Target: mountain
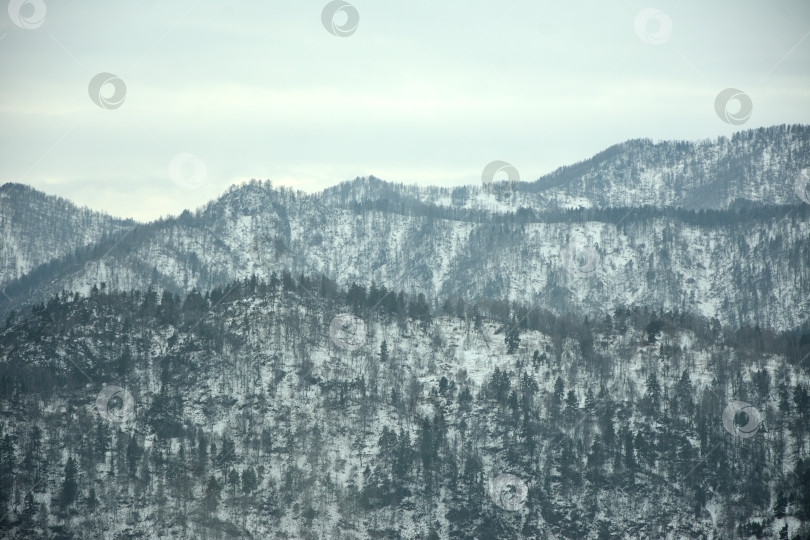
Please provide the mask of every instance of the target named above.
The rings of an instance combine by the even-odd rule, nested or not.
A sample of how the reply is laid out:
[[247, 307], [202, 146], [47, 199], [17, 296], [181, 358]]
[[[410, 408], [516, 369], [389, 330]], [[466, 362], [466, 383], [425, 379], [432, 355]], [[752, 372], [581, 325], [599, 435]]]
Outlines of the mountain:
[[[535, 304], [556, 313], [607, 314], [619, 307], [636, 304], [697, 314], [737, 327], [750, 326], [786, 330], [806, 326], [810, 308], [810, 206], [797, 196], [793, 185], [810, 158], [810, 126], [782, 126], [737, 133], [734, 137], [696, 143], [632, 141], [613, 147], [583, 163], [561, 169], [532, 183], [449, 189], [411, 187], [365, 177], [310, 195], [256, 181], [233, 189], [196, 212], [124, 229], [117, 222], [101, 240], [6, 283], [7, 298], [0, 308], [6, 312], [45, 300], [62, 290], [88, 292], [100, 282], [116, 290], [156, 288], [178, 294], [208, 289], [255, 274], [264, 279], [286, 267], [295, 275], [321, 273], [343, 285], [377, 282], [434, 298], [460, 297], [470, 301], [494, 297]], [[47, 247], [58, 243], [46, 229], [35, 234]], [[8, 245], [19, 244], [16, 234], [12, 228]]]
[[587, 160], [557, 169], [535, 181], [503, 184], [494, 193], [479, 186], [467, 186], [455, 188], [431, 188], [391, 184], [375, 179], [345, 183], [325, 191], [323, 197], [331, 203], [345, 207], [371, 200], [399, 200], [446, 207], [476, 209], [499, 212], [513, 212], [518, 208], [526, 208], [536, 212], [573, 208], [635, 208], [648, 206], [656, 208], [681, 208], [691, 210], [723, 210], [738, 206], [764, 205], [769, 206], [800, 204], [793, 185], [803, 169], [810, 167], [810, 127], [801, 125], [784, 125], [738, 132], [731, 137], [700, 141], [666, 141], [655, 143], [648, 139], [631, 140], [611, 147]]
[[116, 219], [102, 213], [79, 207], [62, 198], [46, 195], [22, 184], [7, 183], [0, 186], [0, 288], [4, 287], [7, 283], [28, 273], [45, 263], [71, 254], [76, 250], [98, 242], [106, 237], [114, 235], [134, 224], [131, 220]]
[[429, 309], [423, 297], [409, 297], [400, 291], [342, 289], [326, 278], [296, 280], [286, 272], [278, 279], [241, 281], [182, 298], [150, 291], [67, 293], [8, 321], [0, 333], [0, 489], [0, 531], [12, 538], [598, 538], [805, 538], [810, 528], [810, 372], [810, 335], [731, 329], [705, 319], [636, 308], [591, 321], [555, 316], [545, 310], [499, 302], [447, 302], [442, 309]]
[[114, 219], [13, 183], [0, 188], [2, 284], [0, 299], [0, 536], [12, 538], [272, 538], [411, 539], [810, 538], [810, 205], [794, 186], [808, 166], [808, 126], [779, 126], [696, 143], [631, 140], [530, 183], [496, 182], [451, 189], [405, 186], [368, 176], [311, 195], [251, 180], [193, 212], [146, 223]]

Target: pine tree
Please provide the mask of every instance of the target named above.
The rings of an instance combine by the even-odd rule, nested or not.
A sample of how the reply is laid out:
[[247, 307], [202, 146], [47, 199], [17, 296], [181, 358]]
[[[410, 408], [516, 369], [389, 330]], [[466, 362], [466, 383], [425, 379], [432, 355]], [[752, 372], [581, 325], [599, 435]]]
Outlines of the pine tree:
[[513, 324], [508, 329], [504, 338], [505, 342], [507, 346], [507, 354], [514, 354], [518, 349], [521, 341], [519, 333], [521, 332], [517, 324]]
[[615, 537], [611, 531], [610, 522], [606, 520], [600, 520], [598, 523], [598, 529], [597, 540], [610, 540]]
[[69, 507], [72, 503], [76, 501], [78, 494], [77, 471], [77, 465], [75, 459], [71, 457], [68, 459], [65, 467], [64, 478], [59, 498], [60, 505], [64, 508]]
[[614, 412], [611, 406], [608, 406], [604, 408], [599, 420], [600, 428], [605, 447], [610, 451], [613, 450], [616, 440], [614, 422], [613, 416]]
[[9, 434], [5, 434], [0, 441], [0, 509], [5, 509], [11, 495], [11, 487], [13, 484], [13, 479], [15, 472], [15, 468], [17, 461], [14, 440]]
[[[223, 471], [230, 465], [236, 462], [237, 455], [236, 457], [235, 445], [232, 439], [226, 435], [223, 437], [222, 444], [217, 460], [218, 465], [222, 468]], [[212, 449], [212, 456], [214, 452]]]
[[34, 485], [38, 486], [40, 482], [40, 474], [42, 459], [42, 430], [38, 425], [34, 425], [29, 436], [28, 446], [22, 464], [23, 470], [31, 475]]
[[806, 386], [800, 383], [794, 387], [793, 399], [796, 406], [796, 412], [800, 415], [804, 416], [810, 414], [810, 395]]
[[660, 409], [660, 396], [661, 390], [655, 373], [653, 371], [648, 375], [646, 383], [647, 391], [645, 396], [648, 401], [648, 414], [651, 416], [657, 416]]
[[118, 359], [117, 366], [116, 366], [118, 375], [122, 377], [126, 376], [132, 368], [132, 356], [130, 348], [128, 345], [125, 345]]
[[95, 457], [99, 462], [104, 463], [106, 460], [107, 451], [110, 449], [109, 430], [105, 422], [99, 421], [96, 428], [94, 447], [95, 453]]
[[632, 470], [635, 468], [636, 464], [634, 453], [634, 448], [633, 435], [628, 429], [624, 434], [624, 463], [628, 470]]
[[566, 405], [567, 409], [573, 411], [577, 410], [579, 405], [578, 398], [574, 390], [572, 389], [568, 391], [566, 399]]
[[688, 371], [684, 370], [681, 377], [676, 386], [674, 400], [675, 405], [676, 403], [675, 413], [680, 413], [690, 418], [692, 417], [694, 411], [693, 394], [693, 389]]
[[588, 479], [595, 484], [599, 484], [602, 476], [602, 468], [605, 461], [604, 449], [603, 448], [598, 434], [594, 439], [587, 457]]
[[592, 390], [589, 386], [586, 391], [584, 407], [585, 411], [591, 414], [595, 411], [596, 407], [595, 398]]
[[33, 527], [34, 521], [38, 508], [34, 500], [32, 492], [28, 492], [25, 497], [23, 510], [20, 516], [20, 519], [23, 530], [30, 531]]
[[143, 453], [143, 448], [139, 445], [135, 436], [130, 435], [126, 450], [126, 458], [130, 475], [134, 476], [136, 473], [138, 463]]
[[429, 419], [426, 417], [422, 419], [419, 435], [419, 448], [420, 456], [423, 467], [423, 474], [426, 485], [426, 493], [431, 493], [433, 485], [433, 474], [434, 464], [436, 460], [433, 427]]
[[563, 401], [565, 394], [564, 383], [561, 377], [558, 376], [555, 381], [552, 393], [550, 398], [549, 413], [551, 419], [556, 422], [560, 417], [562, 409]]
[[242, 490], [245, 495], [249, 495], [258, 488], [258, 483], [257, 476], [255, 472], [252, 468], [248, 468], [243, 471], [241, 476], [242, 486]]
[[205, 489], [203, 501], [203, 509], [208, 515], [212, 514], [217, 511], [219, 500], [219, 496], [222, 488], [214, 476], [210, 476]]
[[779, 492], [773, 506], [773, 511], [776, 518], [781, 518], [785, 516], [787, 505], [787, 500], [783, 492]]
[[408, 315], [413, 318], [422, 322], [423, 325], [428, 325], [431, 321], [431, 317], [429, 307], [424, 293], [418, 293], [416, 300], [409, 303], [408, 310]]
[[496, 366], [489, 383], [489, 387], [493, 397], [500, 403], [505, 403], [508, 398], [511, 382], [508, 375], [505, 371], [503, 372]]
[[99, 502], [94, 488], [90, 488], [86, 502], [88, 510], [93, 511], [97, 508]]

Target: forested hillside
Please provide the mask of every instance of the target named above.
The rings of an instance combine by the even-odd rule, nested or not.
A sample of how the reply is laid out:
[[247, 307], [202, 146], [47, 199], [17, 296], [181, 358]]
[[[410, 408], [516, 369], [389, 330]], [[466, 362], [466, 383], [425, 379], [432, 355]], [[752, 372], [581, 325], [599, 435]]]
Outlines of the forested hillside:
[[130, 220], [115, 219], [105, 214], [85, 208], [80, 208], [63, 198], [46, 195], [25, 185], [8, 183], [0, 186], [0, 287], [5, 287], [9, 281], [20, 277], [45, 263], [71, 254], [78, 249], [94, 243], [132, 227], [135, 223]]
[[2, 532], [8, 537], [95, 538], [614, 538], [618, 537], [805, 538], [810, 534], [810, 414], [810, 335], [748, 328], [736, 329], [676, 310], [653, 312], [629, 303], [600, 318], [557, 316], [542, 308], [497, 299], [470, 304], [457, 297], [430, 298], [366, 283], [342, 289], [329, 278], [282, 273], [265, 280], [255, 276], [204, 292], [111, 291], [104, 282], [85, 295], [64, 292], [22, 314], [11, 314], [0, 333], [0, 503]]
[[586, 160], [561, 167], [538, 179], [526, 178], [520, 163], [510, 164], [525, 176], [515, 178], [497, 177], [493, 190], [474, 185], [449, 188], [411, 186], [383, 181], [375, 178], [359, 179], [325, 190], [324, 198], [328, 203], [345, 206], [370, 200], [400, 200], [407, 206], [421, 204], [496, 212], [508, 212], [523, 207], [538, 212], [579, 207], [601, 209], [628, 207], [681, 208], [691, 210], [727, 209], [741, 203], [766, 206], [793, 204], [798, 200], [793, 186], [802, 170], [810, 167], [810, 127], [803, 125], [782, 125], [737, 132], [731, 136], [697, 141], [652, 141], [648, 139], [636, 139], [614, 145]]
[[695, 142], [632, 140], [532, 182], [493, 183], [487, 187], [436, 188], [387, 183], [375, 178], [361, 178], [312, 195], [256, 181], [234, 188], [199, 210], [145, 224], [127, 223], [85, 210], [17, 184], [2, 187], [0, 223], [4, 231], [0, 252], [3, 293], [0, 315], [25, 308], [68, 290], [86, 294], [101, 282], [118, 291], [149, 288], [184, 295], [193, 290], [209, 290], [253, 273], [267, 281], [272, 272], [322, 273], [347, 288], [353, 281], [373, 281], [434, 297], [459, 296], [471, 301], [500, 298], [537, 305], [557, 313], [604, 316], [631, 301], [658, 310], [678, 310], [718, 320], [732, 327], [757, 326], [781, 330], [806, 328], [810, 306], [810, 193], [801, 181], [810, 180], [810, 126], [782, 126], [740, 132], [729, 138]]
[[144, 224], [110, 218], [15, 183], [0, 187], [0, 529], [9, 538], [460, 538], [781, 538], [810, 538], [810, 174], [810, 127], [778, 126], [702, 142], [629, 141], [533, 182], [492, 182], [453, 189], [406, 186], [368, 176], [311, 195], [254, 179], [196, 210]]
[[539, 305], [556, 313], [605, 314], [630, 301], [661, 310], [676, 309], [720, 320], [724, 325], [794, 329], [806, 325], [810, 306], [810, 206], [797, 198], [798, 204], [698, 212], [680, 209], [626, 208], [532, 212], [526, 209], [501, 215], [421, 206], [419, 213], [401, 209], [394, 200], [346, 208], [322, 205], [318, 198], [256, 182], [233, 189], [197, 212], [134, 227], [40, 267], [7, 285], [0, 313], [41, 302], [63, 290], [87, 293], [102, 281], [115, 290], [156, 288], [178, 294], [210, 289], [254, 273], [267, 280], [272, 272], [322, 273], [346, 287], [353, 281], [372, 281], [431, 296], [460, 296], [472, 301], [498, 297]]

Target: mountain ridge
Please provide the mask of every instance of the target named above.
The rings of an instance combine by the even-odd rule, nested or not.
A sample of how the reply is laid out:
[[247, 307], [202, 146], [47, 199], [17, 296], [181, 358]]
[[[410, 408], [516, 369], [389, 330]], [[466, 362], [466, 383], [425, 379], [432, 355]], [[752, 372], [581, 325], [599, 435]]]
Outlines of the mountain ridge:
[[113, 217], [105, 213], [76, 205], [65, 198], [46, 194], [26, 185], [15, 183], [0, 184], [0, 288], [11, 279], [18, 278], [52, 259], [64, 256], [76, 249], [86, 247], [99, 241], [106, 235], [111, 235], [133, 224], [132, 220]]
[[[743, 132], [715, 143], [654, 143], [643, 139], [614, 146], [596, 161], [610, 161], [631, 177], [640, 166], [626, 165], [628, 148], [651, 153], [658, 169], [680, 161], [676, 157], [695, 148], [734, 150], [737, 160], [749, 154], [750, 163], [714, 160], [716, 170], [747, 170], [742, 191], [751, 197], [720, 197], [717, 210], [651, 205], [631, 197], [621, 206], [519, 206], [533, 197], [532, 184], [495, 184], [493, 188], [427, 188], [388, 183], [373, 177], [343, 183], [313, 195], [255, 180], [236, 187], [195, 211], [121, 229], [89, 246], [4, 284], [8, 298], [0, 307], [3, 312], [44, 300], [64, 289], [84, 292], [103, 281], [117, 290], [156, 288], [177, 293], [208, 289], [253, 274], [266, 279], [285, 268], [294, 273], [323, 274], [345, 285], [375, 281], [438, 299], [455, 296], [469, 299], [496, 297], [542, 305], [556, 312], [604, 313], [636, 301], [655, 309], [681, 309], [737, 326], [758, 326], [784, 330], [806, 325], [810, 282], [808, 205], [793, 191], [794, 174], [808, 158], [804, 149], [810, 142], [809, 126], [779, 126]], [[678, 200], [688, 200], [692, 183], [678, 188]], [[764, 190], [765, 179], [779, 176], [779, 183]], [[728, 183], [729, 174], [703, 182]], [[582, 188], [568, 183], [571, 197]], [[778, 191], [784, 195], [774, 200], [766, 196]], [[769, 163], [761, 178], [754, 175]]]

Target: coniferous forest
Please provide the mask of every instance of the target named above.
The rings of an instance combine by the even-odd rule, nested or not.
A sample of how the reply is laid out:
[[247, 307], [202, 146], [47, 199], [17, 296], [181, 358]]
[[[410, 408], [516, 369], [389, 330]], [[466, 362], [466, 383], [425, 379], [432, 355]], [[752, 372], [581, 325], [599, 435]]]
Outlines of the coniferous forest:
[[[810, 381], [807, 375], [810, 334], [724, 328], [720, 323], [677, 312], [656, 312], [630, 305], [602, 318], [573, 318], [505, 300], [469, 303], [459, 298], [430, 298], [357, 282], [345, 290], [324, 276], [283, 273], [264, 280], [255, 276], [204, 292], [109, 291], [103, 282], [87, 295], [64, 292], [24, 312], [9, 315], [0, 334], [2, 417], [0, 476], [3, 534], [11, 537], [382, 538], [567, 538], [664, 537], [805, 538], [810, 524]], [[335, 330], [335, 321], [347, 321], [354, 340]]]

